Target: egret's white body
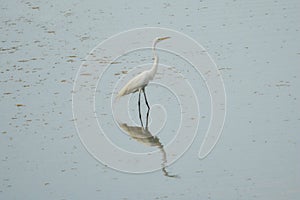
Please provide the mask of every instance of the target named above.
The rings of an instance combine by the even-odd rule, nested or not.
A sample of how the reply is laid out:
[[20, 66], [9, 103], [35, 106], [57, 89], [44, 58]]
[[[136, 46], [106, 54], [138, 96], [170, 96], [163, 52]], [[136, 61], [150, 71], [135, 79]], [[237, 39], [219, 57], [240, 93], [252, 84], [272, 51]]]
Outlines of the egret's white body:
[[[118, 94], [118, 98], [119, 97], [132, 93], [134, 93], [144, 88], [148, 85], [149, 81], [153, 80], [154, 77], [156, 72], [154, 74], [151, 70], [147, 70], [142, 72], [133, 78], [122, 88]], [[156, 69], [154, 70], [157, 70], [157, 65], [159, 64], [156, 64]]]
[[159, 59], [155, 51], [156, 44], [161, 41], [170, 38], [168, 37], [164, 37], [162, 38], [158, 38], [153, 41], [153, 45], [152, 48], [154, 56], [154, 62], [152, 68], [149, 70], [144, 71], [139, 74], [133, 78], [119, 91], [118, 96], [119, 97], [132, 93], [134, 93], [138, 91], [140, 92], [142, 90], [148, 85], [149, 81], [153, 80], [154, 77], [157, 71], [157, 70]]

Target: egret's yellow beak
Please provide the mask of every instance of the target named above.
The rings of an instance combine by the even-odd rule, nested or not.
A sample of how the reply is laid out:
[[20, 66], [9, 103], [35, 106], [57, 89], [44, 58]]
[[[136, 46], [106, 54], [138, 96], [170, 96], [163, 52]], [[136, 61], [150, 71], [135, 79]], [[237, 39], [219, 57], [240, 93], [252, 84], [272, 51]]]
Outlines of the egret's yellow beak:
[[169, 37], [163, 37], [158, 39], [160, 41], [171, 38]]

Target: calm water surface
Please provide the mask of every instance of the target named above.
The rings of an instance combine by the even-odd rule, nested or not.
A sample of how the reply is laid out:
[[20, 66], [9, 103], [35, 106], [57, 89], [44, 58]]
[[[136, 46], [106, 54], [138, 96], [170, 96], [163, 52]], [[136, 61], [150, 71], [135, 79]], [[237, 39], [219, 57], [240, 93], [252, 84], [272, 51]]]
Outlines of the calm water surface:
[[[298, 199], [300, 195], [300, 144], [299, 80], [300, 70], [300, 39], [299, 35], [300, 1], [294, 1], [166, 1], [162, 2], [156, 1], [111, 1], [107, 2], [94, 0], [82, 1], [2, 1], [0, 5], [1, 10], [0, 27], [0, 100], [1, 104], [0, 121], [0, 199], [116, 199]], [[73, 84], [78, 69], [87, 54], [98, 44], [112, 35], [125, 30], [144, 26], [156, 26], [170, 28], [187, 34], [203, 45], [217, 64], [223, 76], [227, 98], [227, 116], [222, 136], [216, 147], [206, 159], [200, 161], [197, 156], [206, 127], [200, 125], [198, 135], [192, 146], [180, 159], [170, 166], [154, 172], [136, 175], [115, 171], [101, 164], [86, 151], [77, 134], [74, 124], [71, 99]], [[164, 160], [163, 146], [172, 136], [172, 126], [166, 126], [167, 131], [159, 134], [157, 139], [138, 141], [115, 131], [111, 136], [113, 140], [122, 144], [128, 144], [128, 148], [146, 152], [148, 147], [161, 151]], [[154, 93], [148, 99], [153, 102], [162, 100], [154, 92], [160, 93], [159, 88], [151, 84], [148, 89]], [[132, 58], [152, 60], [148, 51], [130, 54]], [[201, 123], [207, 124], [209, 108], [204, 108]], [[208, 97], [203, 80], [199, 78], [198, 83], [204, 96]], [[168, 68], [160, 67], [156, 78], [160, 79]], [[183, 69], [184, 64], [174, 62], [172, 66], [179, 70]], [[125, 70], [131, 70], [137, 63], [127, 64]], [[133, 96], [131, 106], [135, 107], [137, 96]], [[168, 105], [176, 108], [177, 102], [172, 100]], [[124, 130], [129, 130], [132, 124], [123, 125]], [[167, 177], [166, 173], [179, 176], [177, 178]], [[167, 60], [168, 56], [161, 52], [160, 56]], [[101, 105], [97, 105], [96, 112], [101, 112]], [[155, 130], [154, 124], [149, 133], [154, 134]], [[134, 134], [138, 134], [140, 129], [136, 126]], [[124, 63], [126, 56], [118, 61]], [[119, 77], [115, 74], [112, 79]]]

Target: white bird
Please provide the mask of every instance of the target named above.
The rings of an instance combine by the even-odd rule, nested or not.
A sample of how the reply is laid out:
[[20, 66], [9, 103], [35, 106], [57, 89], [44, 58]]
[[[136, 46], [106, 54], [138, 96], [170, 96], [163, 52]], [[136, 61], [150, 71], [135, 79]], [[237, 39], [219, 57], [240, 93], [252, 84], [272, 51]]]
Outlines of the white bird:
[[148, 85], [149, 81], [153, 80], [154, 77], [157, 71], [158, 66], [159, 58], [156, 53], [155, 50], [157, 43], [166, 39], [168, 39], [171, 37], [162, 37], [160, 38], [156, 38], [153, 42], [152, 50], [153, 52], [154, 58], [154, 62], [152, 68], [149, 70], [144, 71], [139, 74], [131, 79], [119, 92], [117, 96], [117, 98], [119, 98], [128, 94], [137, 92], [138, 90], [139, 94], [138, 105], [139, 111], [139, 115], [141, 123], [142, 123], [141, 117], [140, 106], [140, 96], [141, 92], [143, 92], [146, 104], [148, 108], [148, 111], [147, 116], [148, 116], [150, 108], [149, 104], [148, 103], [145, 91], [145, 87]]

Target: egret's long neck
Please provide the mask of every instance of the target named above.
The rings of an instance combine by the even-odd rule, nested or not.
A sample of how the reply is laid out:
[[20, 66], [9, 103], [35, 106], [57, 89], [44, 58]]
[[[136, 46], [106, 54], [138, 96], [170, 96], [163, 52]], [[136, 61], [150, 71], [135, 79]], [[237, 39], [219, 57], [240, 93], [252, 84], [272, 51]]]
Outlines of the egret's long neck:
[[152, 67], [150, 71], [151, 79], [153, 79], [157, 71], [159, 59], [158, 55], [156, 53], [156, 47], [157, 41], [154, 41], [152, 49], [154, 58], [154, 62]]

